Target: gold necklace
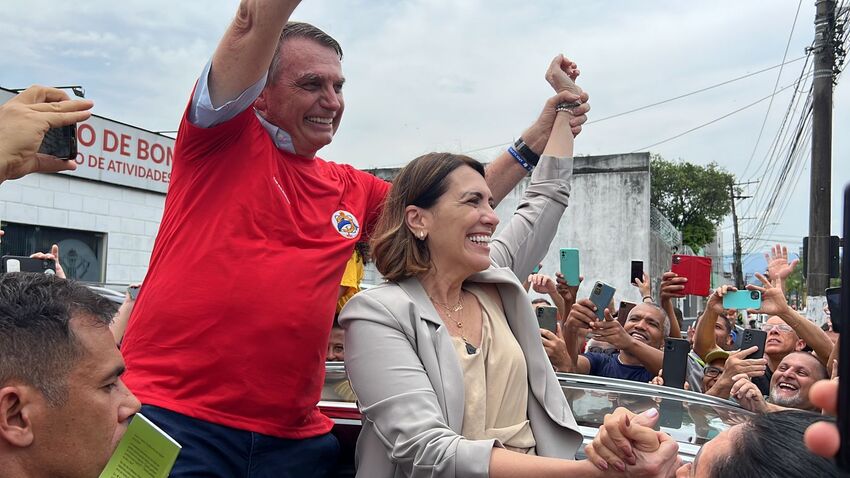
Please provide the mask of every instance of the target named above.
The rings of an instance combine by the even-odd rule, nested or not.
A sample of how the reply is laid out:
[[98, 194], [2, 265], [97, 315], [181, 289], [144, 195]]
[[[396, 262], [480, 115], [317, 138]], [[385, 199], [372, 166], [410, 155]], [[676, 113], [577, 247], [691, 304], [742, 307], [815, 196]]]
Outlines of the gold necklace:
[[[433, 304], [440, 306], [445, 312], [448, 319], [456, 325], [461, 337], [466, 346], [467, 354], [473, 354], [476, 352], [477, 348], [466, 339], [463, 328], [462, 313], [464, 305], [463, 303], [464, 299], [464, 292], [462, 289], [458, 301], [454, 306], [450, 306], [447, 304], [436, 301], [432, 296], [428, 295]], [[457, 313], [460, 312], [460, 320], [454, 318], [452, 313]]]

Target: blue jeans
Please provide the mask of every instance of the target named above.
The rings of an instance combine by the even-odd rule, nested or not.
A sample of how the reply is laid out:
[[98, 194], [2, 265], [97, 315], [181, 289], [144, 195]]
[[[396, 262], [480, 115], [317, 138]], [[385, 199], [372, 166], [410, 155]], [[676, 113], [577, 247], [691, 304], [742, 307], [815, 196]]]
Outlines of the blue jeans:
[[269, 478], [324, 477], [331, 476], [336, 464], [339, 448], [338, 440], [331, 434], [301, 440], [280, 438], [223, 426], [190, 417], [166, 409], [143, 404], [141, 412], [181, 444], [182, 448], [170, 476], [174, 478], [202, 477], [209, 478]]

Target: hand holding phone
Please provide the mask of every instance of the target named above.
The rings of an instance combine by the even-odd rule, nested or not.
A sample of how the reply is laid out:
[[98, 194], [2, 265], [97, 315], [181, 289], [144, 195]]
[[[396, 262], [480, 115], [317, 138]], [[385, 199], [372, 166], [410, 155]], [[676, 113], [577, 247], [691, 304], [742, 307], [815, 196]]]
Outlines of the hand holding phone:
[[77, 141], [76, 137], [77, 129], [76, 123], [56, 128], [52, 128], [47, 131], [38, 151], [39, 154], [49, 155], [61, 160], [73, 160], [77, 154]]
[[662, 376], [665, 386], [683, 389], [686, 377], [688, 356], [690, 349], [690, 345], [687, 340], [667, 337], [664, 344], [663, 357]]
[[687, 295], [696, 295], [705, 297], [711, 294], [711, 258], [706, 257], [682, 255], [677, 254], [672, 256], [672, 262], [671, 271], [677, 275], [689, 279], [684, 284], [684, 288], [681, 293]]
[[127, 292], [131, 300], [136, 300], [137, 297], [140, 289], [140, 285], [132, 285], [127, 288]]
[[549, 306], [539, 306], [535, 308], [535, 313], [538, 320], [539, 327], [557, 334], [557, 307]]
[[644, 268], [643, 261], [631, 261], [631, 271], [630, 284], [636, 284], [636, 278], [643, 282], [644, 278]]
[[742, 336], [740, 349], [745, 350], [753, 346], [757, 347], [756, 351], [749, 355], [748, 359], [759, 359], [763, 358], [765, 345], [767, 337], [767, 332], [756, 329], [744, 329]]
[[55, 275], [56, 271], [55, 261], [52, 259], [42, 259], [19, 256], [14, 256], [8, 255], [0, 258], [0, 272], [4, 273], [21, 272], [29, 272], [44, 273], [50, 275]]
[[740, 291], [728, 291], [723, 295], [722, 304], [725, 309], [748, 310], [756, 310], [761, 308], [762, 300], [761, 292], [757, 290], [742, 290]]
[[579, 250], [574, 248], [562, 248], [560, 251], [560, 266], [561, 272], [564, 277], [567, 284], [571, 286], [577, 286], [580, 282]]
[[594, 285], [589, 298], [594, 304], [597, 309], [595, 313], [599, 321], [606, 320], [604, 314], [604, 309], [609, 307], [615, 293], [616, 289], [612, 286], [601, 281], [597, 281]]

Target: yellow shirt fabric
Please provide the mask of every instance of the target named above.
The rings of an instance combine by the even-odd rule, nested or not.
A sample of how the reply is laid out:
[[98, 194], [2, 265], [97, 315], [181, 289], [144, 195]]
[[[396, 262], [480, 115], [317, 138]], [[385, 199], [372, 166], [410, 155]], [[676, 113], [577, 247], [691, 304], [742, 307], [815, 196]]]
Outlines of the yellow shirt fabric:
[[345, 292], [339, 297], [337, 308], [337, 314], [348, 300], [356, 294], [360, 289], [360, 283], [364, 275], [364, 264], [362, 258], [359, 253], [355, 251], [347, 262], [345, 270], [339, 286], [346, 288]]

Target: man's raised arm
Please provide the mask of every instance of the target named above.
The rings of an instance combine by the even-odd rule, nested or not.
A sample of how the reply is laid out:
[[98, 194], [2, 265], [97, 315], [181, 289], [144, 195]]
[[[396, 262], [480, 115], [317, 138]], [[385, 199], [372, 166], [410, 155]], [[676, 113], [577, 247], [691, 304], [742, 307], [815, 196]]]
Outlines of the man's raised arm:
[[219, 107], [228, 101], [233, 100], [267, 73], [275, 52], [281, 31], [301, 0], [241, 0], [236, 16], [223, 36], [213, 56], [209, 79], [210, 98], [214, 107]]
[[760, 309], [755, 312], [778, 316], [795, 331], [799, 338], [815, 351], [820, 362], [825, 366], [829, 366], [829, 358], [833, 349], [833, 343], [822, 329], [800, 315], [788, 305], [787, 300], [781, 287], [781, 276], [771, 280], [756, 272], [757, 279], [762, 282], [763, 287], [756, 286], [751, 284], [747, 286], [747, 290], [759, 290], [762, 295], [762, 304]]
[[714, 293], [710, 295], [703, 314], [697, 321], [693, 347], [694, 352], [701, 358], [705, 358], [709, 352], [719, 347], [716, 343], [714, 332], [714, 328], [718, 317], [724, 310], [722, 303], [722, 297], [728, 291], [738, 290], [732, 286], [724, 285], [717, 288]]

